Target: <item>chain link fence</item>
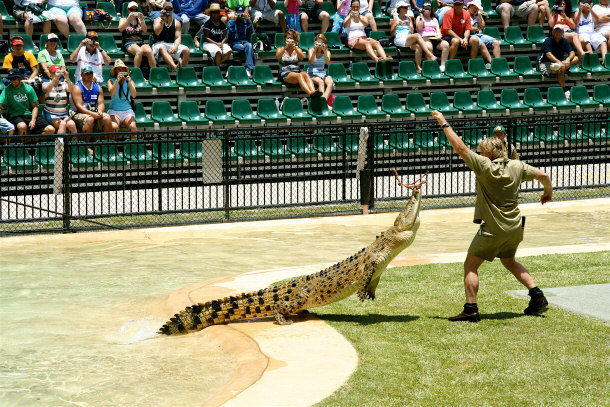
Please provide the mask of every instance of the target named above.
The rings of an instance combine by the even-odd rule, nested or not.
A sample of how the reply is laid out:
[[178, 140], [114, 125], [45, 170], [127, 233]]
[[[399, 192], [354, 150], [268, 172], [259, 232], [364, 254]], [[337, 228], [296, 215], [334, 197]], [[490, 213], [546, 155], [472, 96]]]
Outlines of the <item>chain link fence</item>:
[[[135, 140], [130, 133], [114, 133], [112, 141], [102, 134], [80, 138], [48, 136], [31, 136], [27, 145], [18, 137], [0, 137], [0, 235], [171, 225], [360, 213], [366, 208], [378, 211], [399, 210], [408, 198], [408, 191], [398, 186], [391, 170], [396, 169], [406, 183], [413, 181], [429, 170], [423, 193], [425, 208], [452, 207], [474, 205], [475, 177], [451, 148], [437, 124], [426, 120], [420, 121], [227, 129], [203, 131], [140, 132]], [[454, 129], [473, 150], [482, 138], [490, 136], [498, 123], [506, 127], [511, 148], [516, 149], [521, 159], [549, 173], [553, 180], [556, 200], [610, 196], [609, 168], [610, 164], [609, 113], [581, 113], [577, 115], [526, 116], [451, 120]], [[522, 201], [537, 201], [541, 189], [535, 181], [522, 186]]]

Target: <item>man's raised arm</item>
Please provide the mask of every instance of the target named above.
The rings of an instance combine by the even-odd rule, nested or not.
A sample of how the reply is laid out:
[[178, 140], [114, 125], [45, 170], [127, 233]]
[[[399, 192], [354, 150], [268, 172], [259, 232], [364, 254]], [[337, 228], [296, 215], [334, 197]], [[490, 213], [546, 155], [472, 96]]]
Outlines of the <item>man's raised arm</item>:
[[463, 142], [460, 137], [456, 134], [446, 120], [441, 112], [434, 110], [431, 114], [433, 118], [437, 120], [439, 124], [442, 128], [445, 135], [454, 150], [461, 158], [465, 160], [468, 152], [468, 148]]

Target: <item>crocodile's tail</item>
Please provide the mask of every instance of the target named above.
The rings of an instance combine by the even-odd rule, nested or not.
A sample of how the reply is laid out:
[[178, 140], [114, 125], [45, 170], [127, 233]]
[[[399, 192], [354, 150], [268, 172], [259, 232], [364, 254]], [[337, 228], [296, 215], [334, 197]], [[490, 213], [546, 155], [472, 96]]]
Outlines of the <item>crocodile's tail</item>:
[[262, 289], [257, 292], [246, 293], [236, 296], [225, 297], [225, 298], [204, 303], [200, 303], [187, 307], [168, 321], [159, 329], [158, 333], [167, 335], [184, 334], [200, 330], [212, 325], [223, 324], [234, 321], [246, 319], [273, 316], [274, 306], [274, 292], [267, 289]]

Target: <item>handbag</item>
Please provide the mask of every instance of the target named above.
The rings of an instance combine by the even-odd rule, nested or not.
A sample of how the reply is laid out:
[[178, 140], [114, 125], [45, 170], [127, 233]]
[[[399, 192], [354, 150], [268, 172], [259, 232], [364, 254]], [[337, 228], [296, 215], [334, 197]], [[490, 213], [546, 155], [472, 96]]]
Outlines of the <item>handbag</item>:
[[100, 9], [83, 9], [83, 21], [90, 23], [97, 22], [102, 23], [106, 21], [112, 21], [112, 16], [104, 10]]

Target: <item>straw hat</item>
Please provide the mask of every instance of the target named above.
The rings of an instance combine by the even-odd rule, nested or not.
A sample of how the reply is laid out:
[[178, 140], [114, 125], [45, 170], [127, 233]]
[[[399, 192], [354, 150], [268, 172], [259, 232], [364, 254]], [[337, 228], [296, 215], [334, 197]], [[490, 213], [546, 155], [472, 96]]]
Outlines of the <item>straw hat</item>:
[[119, 68], [126, 68], [129, 75], [130, 71], [129, 69], [121, 59], [117, 59], [115, 62], [114, 67], [111, 69], [110, 74], [111, 77], [116, 77], [116, 69]]
[[205, 14], [208, 14], [213, 11], [222, 11], [219, 4], [217, 3], [211, 3], [209, 8], [207, 10], [206, 8]]

